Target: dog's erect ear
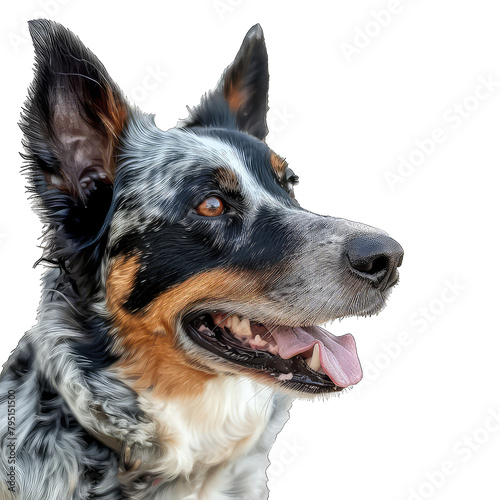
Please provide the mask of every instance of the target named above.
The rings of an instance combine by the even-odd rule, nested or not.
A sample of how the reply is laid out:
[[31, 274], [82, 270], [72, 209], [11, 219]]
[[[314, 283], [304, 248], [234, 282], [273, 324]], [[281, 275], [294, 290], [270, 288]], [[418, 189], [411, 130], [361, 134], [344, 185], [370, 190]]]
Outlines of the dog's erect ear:
[[[198, 107], [193, 110], [185, 125], [190, 126], [228, 126], [234, 123], [238, 129], [263, 140], [267, 134], [266, 116], [268, 108], [268, 89], [269, 85], [268, 58], [262, 29], [258, 23], [250, 29], [246, 35], [233, 63], [226, 69], [216, 89], [205, 98]], [[230, 114], [230, 120], [226, 119], [226, 114]]]
[[104, 189], [108, 191], [114, 177], [114, 156], [115, 148], [129, 115], [129, 108], [119, 89], [110, 78], [101, 62], [86, 48], [74, 34], [59, 24], [46, 20], [36, 20], [29, 23], [35, 49], [35, 77], [31, 86], [20, 125], [25, 135], [24, 144], [34, 191], [41, 196], [43, 207], [50, 220], [50, 211], [54, 206], [53, 199], [56, 193], [67, 196], [77, 203], [86, 207], [90, 199], [97, 199], [96, 192]]
[[262, 29], [258, 23], [250, 29], [244, 39], [241, 47], [234, 61], [226, 70], [221, 81], [221, 89], [231, 111], [235, 113], [238, 126], [241, 130], [253, 135], [260, 139], [264, 139], [268, 131], [266, 121], [266, 116], [268, 108], [268, 89], [269, 85], [268, 58]]

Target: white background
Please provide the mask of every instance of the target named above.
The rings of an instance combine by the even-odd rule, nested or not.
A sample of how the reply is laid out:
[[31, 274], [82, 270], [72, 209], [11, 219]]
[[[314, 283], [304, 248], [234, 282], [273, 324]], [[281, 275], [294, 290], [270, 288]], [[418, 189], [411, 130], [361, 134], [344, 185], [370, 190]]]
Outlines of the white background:
[[[348, 319], [331, 327], [336, 334], [354, 333], [366, 378], [352, 391], [326, 402], [297, 402], [271, 453], [271, 500], [318, 498], [350, 500], [376, 500], [500, 498], [500, 420], [498, 314], [499, 273], [497, 207], [500, 113], [500, 54], [499, 8], [490, 0], [461, 1], [397, 0], [342, 2], [313, 1], [303, 2], [233, 0], [180, 2], [153, 1], [127, 2], [31, 0], [9, 6], [2, 20], [2, 174], [0, 188], [1, 329], [0, 334], [0, 360], [3, 364], [21, 336], [34, 323], [39, 294], [40, 268], [33, 270], [41, 228], [29, 206], [20, 169], [21, 135], [16, 124], [32, 76], [33, 52], [26, 35], [25, 20], [41, 16], [56, 19], [74, 31], [98, 56], [127, 95], [143, 109], [157, 114], [157, 125], [167, 129], [186, 116], [185, 105], [195, 105], [203, 93], [214, 86], [224, 68], [232, 61], [247, 30], [258, 21], [265, 31], [270, 66], [271, 148], [283, 155], [302, 180], [295, 193], [303, 206], [318, 213], [345, 217], [385, 229], [406, 248], [400, 281], [383, 313], [368, 319]], [[420, 163], [391, 190], [386, 172], [396, 173], [402, 157]], [[428, 145], [428, 156], [415, 153], [419, 139]], [[442, 129], [441, 144], [429, 144], [436, 128]], [[146, 77], [154, 69], [157, 73], [156, 86]], [[480, 79], [493, 81], [489, 94]], [[466, 105], [463, 118], [456, 118], [462, 105]]]

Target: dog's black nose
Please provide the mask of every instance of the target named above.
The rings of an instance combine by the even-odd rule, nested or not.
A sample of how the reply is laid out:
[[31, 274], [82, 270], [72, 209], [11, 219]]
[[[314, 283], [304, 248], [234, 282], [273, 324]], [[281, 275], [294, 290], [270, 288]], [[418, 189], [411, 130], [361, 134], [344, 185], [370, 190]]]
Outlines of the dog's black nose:
[[346, 252], [348, 262], [352, 271], [359, 276], [370, 280], [374, 286], [383, 290], [387, 289], [397, 281], [398, 277], [397, 267], [401, 265], [403, 258], [403, 249], [399, 243], [390, 237], [383, 235], [365, 235], [356, 237], [347, 243]]

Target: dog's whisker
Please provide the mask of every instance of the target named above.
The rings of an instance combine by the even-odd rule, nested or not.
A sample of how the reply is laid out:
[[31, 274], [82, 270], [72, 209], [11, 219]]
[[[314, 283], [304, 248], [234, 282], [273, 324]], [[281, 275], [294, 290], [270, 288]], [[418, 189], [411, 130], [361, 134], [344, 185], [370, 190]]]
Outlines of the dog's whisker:
[[246, 403], [247, 405], [261, 392], [265, 389], [267, 389], [267, 386], [263, 386], [260, 390], [255, 393]]
[[230, 313], [222, 319], [219, 323], [214, 326], [214, 328], [216, 328], [225, 321], [232, 315]]
[[278, 325], [275, 326], [271, 328], [271, 329], [267, 331], [267, 333], [262, 336], [262, 340], [265, 340], [268, 335], [271, 335], [278, 327]]
[[277, 391], [277, 389], [276, 387], [272, 387], [272, 389], [271, 393], [263, 406], [259, 415], [261, 417], [262, 415], [267, 413], [271, 400], [272, 402]]

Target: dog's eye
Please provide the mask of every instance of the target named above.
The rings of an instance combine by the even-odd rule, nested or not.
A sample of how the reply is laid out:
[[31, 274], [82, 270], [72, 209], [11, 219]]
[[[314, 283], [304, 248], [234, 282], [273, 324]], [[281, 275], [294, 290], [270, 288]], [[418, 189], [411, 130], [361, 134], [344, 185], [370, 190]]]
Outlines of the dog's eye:
[[292, 198], [295, 198], [294, 191], [294, 186], [296, 186], [297, 185], [299, 181], [299, 177], [296, 175], [294, 173], [288, 166], [285, 171], [284, 178], [284, 184], [283, 186], [288, 192]]
[[292, 186], [296, 186], [299, 182], [299, 177], [295, 174], [294, 173], [291, 168], [288, 167], [285, 171], [285, 176], [287, 183], [291, 185]]
[[217, 197], [211, 197], [204, 200], [196, 209], [196, 214], [207, 217], [213, 217], [221, 215], [224, 211], [224, 205], [221, 199]]

